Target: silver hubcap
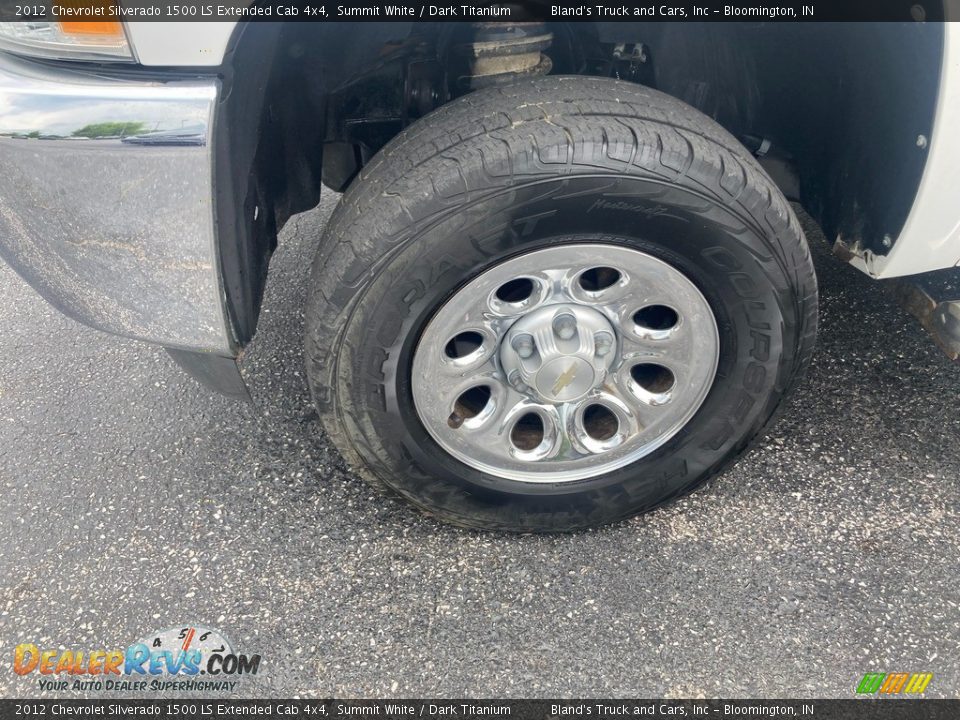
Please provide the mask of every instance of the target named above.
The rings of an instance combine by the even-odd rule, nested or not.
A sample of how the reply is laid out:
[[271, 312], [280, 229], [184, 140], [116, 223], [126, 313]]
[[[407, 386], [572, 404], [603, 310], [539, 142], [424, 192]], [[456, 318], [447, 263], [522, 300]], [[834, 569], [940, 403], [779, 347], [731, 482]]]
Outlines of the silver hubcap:
[[715, 376], [720, 351], [716, 320], [705, 298], [691, 281], [674, 267], [647, 254], [617, 245], [577, 244], [538, 250], [506, 261], [478, 276], [455, 294], [428, 323], [413, 358], [413, 395], [418, 416], [432, 437], [452, 456], [476, 469], [511, 480], [552, 483], [579, 480], [603, 474], [633, 462], [661, 446], [690, 420], [705, 399]]

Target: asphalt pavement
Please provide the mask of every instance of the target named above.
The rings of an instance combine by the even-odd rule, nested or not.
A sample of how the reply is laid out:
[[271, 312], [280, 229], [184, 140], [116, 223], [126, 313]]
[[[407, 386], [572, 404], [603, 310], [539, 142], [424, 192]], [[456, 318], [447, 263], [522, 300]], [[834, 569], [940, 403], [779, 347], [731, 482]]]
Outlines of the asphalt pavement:
[[960, 374], [883, 287], [829, 257], [825, 238], [808, 222], [822, 293], [822, 332], [813, 366], [768, 436], [735, 467], [688, 498], [618, 526], [566, 536], [508, 536], [447, 528], [372, 490], [348, 470], [322, 435], [306, 389], [301, 352], [306, 273], [318, 238], [336, 197], [329, 195], [319, 209], [295, 218], [283, 232], [249, 366], [265, 383], [259, 408], [212, 396], [183, 374], [161, 350], [83, 328], [50, 308], [5, 265], [0, 270], [0, 696], [82, 697], [84, 692], [42, 692], [35, 673], [22, 678], [12, 672], [13, 648], [20, 643], [88, 650], [124, 647], [154, 630], [191, 624], [220, 629], [242, 652], [262, 655], [260, 674], [239, 681], [235, 696], [557, 697], [850, 697], [863, 672], [934, 672], [928, 697], [960, 696]]

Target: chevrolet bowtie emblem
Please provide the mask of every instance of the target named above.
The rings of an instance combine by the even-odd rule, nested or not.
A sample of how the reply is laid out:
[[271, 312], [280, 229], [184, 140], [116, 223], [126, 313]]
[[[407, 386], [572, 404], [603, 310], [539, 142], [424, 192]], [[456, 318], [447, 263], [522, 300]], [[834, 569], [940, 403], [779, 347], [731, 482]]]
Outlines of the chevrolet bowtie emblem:
[[551, 389], [553, 395], [558, 395], [568, 386], [572, 383], [576, 376], [576, 363], [572, 363], [556, 380]]

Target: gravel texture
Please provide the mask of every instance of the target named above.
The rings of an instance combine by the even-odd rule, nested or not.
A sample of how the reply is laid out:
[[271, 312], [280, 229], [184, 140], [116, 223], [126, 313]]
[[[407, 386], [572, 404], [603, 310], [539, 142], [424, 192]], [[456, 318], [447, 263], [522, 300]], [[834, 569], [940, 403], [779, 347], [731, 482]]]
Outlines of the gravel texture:
[[933, 671], [928, 697], [960, 695], [960, 414], [960, 374], [881, 285], [830, 258], [823, 235], [806, 222], [816, 256], [822, 295], [822, 334], [813, 367], [768, 436], [734, 468], [691, 496], [653, 514], [610, 528], [566, 536], [510, 536], [460, 531], [439, 525], [365, 485], [349, 471], [320, 434], [302, 370], [302, 308], [312, 251], [336, 197], [329, 194], [319, 209], [295, 218], [280, 238], [260, 327], [246, 362], [259, 384], [260, 407], [233, 403], [204, 391], [175, 367], [163, 351], [81, 327], [50, 308], [6, 266], [0, 268], [0, 696], [40, 696], [35, 675], [20, 679], [10, 671], [17, 643], [87, 649], [124, 647], [149, 631], [194, 622], [222, 629], [241, 651], [263, 655], [261, 673], [238, 684], [239, 696], [485, 696], [849, 697], [864, 671]]

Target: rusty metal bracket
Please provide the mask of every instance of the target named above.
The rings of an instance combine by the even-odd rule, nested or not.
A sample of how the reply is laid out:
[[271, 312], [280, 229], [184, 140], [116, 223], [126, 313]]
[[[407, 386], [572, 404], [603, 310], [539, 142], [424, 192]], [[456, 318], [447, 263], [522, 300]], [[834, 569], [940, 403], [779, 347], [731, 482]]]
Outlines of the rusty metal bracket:
[[894, 292], [900, 305], [917, 318], [930, 334], [941, 349], [954, 361], [960, 361], [960, 273], [956, 270], [948, 270], [914, 277], [897, 283]]

